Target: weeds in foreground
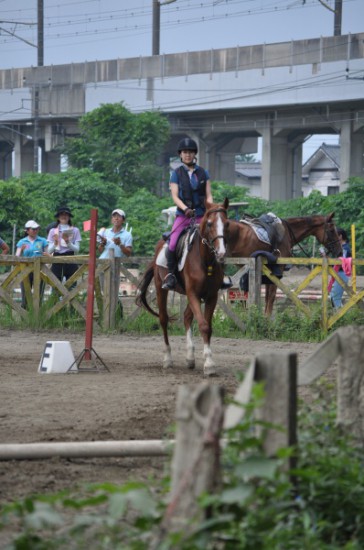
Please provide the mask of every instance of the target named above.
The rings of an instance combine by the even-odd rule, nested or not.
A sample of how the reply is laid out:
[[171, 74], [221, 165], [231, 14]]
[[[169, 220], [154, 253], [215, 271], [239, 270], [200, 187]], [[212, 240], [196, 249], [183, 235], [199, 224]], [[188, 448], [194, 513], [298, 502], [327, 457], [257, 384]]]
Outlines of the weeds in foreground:
[[[336, 412], [332, 393], [324, 387], [317, 386], [317, 400], [311, 405], [301, 405], [298, 421], [299, 449], [282, 449], [275, 459], [265, 457], [262, 451], [262, 440], [255, 436], [254, 409], [264, 396], [262, 385], [254, 387], [254, 400], [247, 406], [243, 421], [226, 435], [228, 443], [224, 448], [222, 458], [222, 486], [218, 494], [201, 496], [200, 505], [209, 510], [207, 521], [197, 523], [188, 538], [184, 532], [163, 536], [158, 550], [236, 550], [358, 550], [364, 547], [364, 450], [354, 445], [335, 423]], [[105, 483], [87, 486], [78, 491], [67, 491], [53, 495], [30, 496], [22, 500], [4, 506], [1, 512], [1, 526], [11, 538], [7, 550], [83, 549], [104, 550], [149, 550], [160, 535], [159, 529], [169, 490], [168, 482], [146, 484], [131, 482], [121, 486]], [[281, 466], [294, 451], [298, 464], [290, 472]]]

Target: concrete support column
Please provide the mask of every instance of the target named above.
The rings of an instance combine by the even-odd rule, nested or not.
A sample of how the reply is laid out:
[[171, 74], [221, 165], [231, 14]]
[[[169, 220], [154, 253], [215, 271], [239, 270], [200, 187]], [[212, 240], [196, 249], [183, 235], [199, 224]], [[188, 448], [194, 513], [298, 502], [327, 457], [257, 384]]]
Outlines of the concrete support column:
[[341, 128], [340, 139], [340, 191], [343, 191], [347, 189], [347, 181], [350, 176], [351, 152], [351, 144], [352, 128], [350, 119], [342, 122]]
[[351, 137], [351, 147], [350, 170], [350, 176], [355, 177], [359, 177], [364, 178], [364, 133], [353, 133]]
[[291, 155], [292, 177], [292, 198], [297, 198], [302, 196], [302, 160], [303, 158], [302, 143], [295, 143], [291, 150]]
[[19, 177], [26, 172], [32, 172], [34, 169], [34, 151], [33, 142], [26, 140], [21, 136], [15, 136], [14, 157], [14, 176]]
[[41, 169], [42, 173], [59, 173], [61, 169], [60, 153], [53, 151], [49, 151], [47, 152], [42, 149], [42, 164]]
[[12, 175], [12, 155], [13, 147], [9, 143], [5, 142], [0, 142], [0, 180], [5, 180], [9, 179]]
[[273, 135], [271, 128], [265, 128], [261, 130], [263, 140], [262, 155], [262, 182], [261, 186], [262, 192], [262, 198], [268, 200], [287, 200], [292, 198], [292, 166], [291, 157], [288, 145], [287, 138], [274, 136]]

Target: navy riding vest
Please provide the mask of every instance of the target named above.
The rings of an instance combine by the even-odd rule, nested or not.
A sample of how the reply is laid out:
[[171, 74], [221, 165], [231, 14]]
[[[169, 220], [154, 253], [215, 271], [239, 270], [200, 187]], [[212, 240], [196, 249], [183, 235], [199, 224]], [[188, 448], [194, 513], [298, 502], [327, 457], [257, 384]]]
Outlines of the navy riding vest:
[[[200, 208], [205, 210], [206, 184], [206, 173], [204, 169], [198, 166], [196, 168], [193, 173], [197, 180], [197, 188], [193, 190], [190, 180], [189, 174], [182, 165], [175, 170], [178, 176], [179, 197], [188, 208], [195, 209]], [[179, 209], [177, 209], [178, 212], [183, 212]]]

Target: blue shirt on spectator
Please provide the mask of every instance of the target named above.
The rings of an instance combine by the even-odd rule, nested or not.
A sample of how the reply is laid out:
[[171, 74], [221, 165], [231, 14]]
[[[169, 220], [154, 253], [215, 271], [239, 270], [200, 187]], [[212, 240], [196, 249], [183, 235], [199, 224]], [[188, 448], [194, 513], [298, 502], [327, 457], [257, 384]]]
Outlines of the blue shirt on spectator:
[[20, 248], [24, 245], [26, 245], [22, 252], [22, 256], [27, 257], [31, 257], [42, 256], [44, 252], [48, 245], [48, 243], [46, 239], [42, 237], [37, 236], [32, 242], [27, 235], [25, 237], [19, 240], [17, 244], [17, 248]]

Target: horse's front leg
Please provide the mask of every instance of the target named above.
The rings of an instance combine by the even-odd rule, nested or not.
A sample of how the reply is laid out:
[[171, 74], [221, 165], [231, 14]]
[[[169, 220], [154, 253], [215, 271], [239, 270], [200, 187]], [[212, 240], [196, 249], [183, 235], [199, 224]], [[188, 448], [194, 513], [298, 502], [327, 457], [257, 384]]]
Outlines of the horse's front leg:
[[205, 306], [204, 317], [208, 327], [207, 332], [207, 341], [204, 345], [204, 360], [205, 358], [204, 367], [204, 374], [208, 376], [212, 376], [216, 375], [216, 370], [215, 363], [212, 358], [212, 352], [210, 343], [212, 334], [212, 326], [213, 314], [215, 310], [217, 301], [217, 295], [216, 297], [205, 301]]
[[216, 305], [217, 298], [213, 300], [206, 301], [205, 306], [205, 315], [202, 313], [200, 300], [195, 296], [189, 296], [190, 304], [191, 309], [196, 320], [204, 343], [203, 353], [204, 359], [204, 375], [208, 376], [212, 376], [216, 374], [215, 364], [212, 358], [212, 354], [210, 344], [212, 330], [211, 325], [213, 312]]
[[192, 329], [191, 327], [193, 319], [193, 313], [191, 309], [188, 303], [184, 313], [184, 324], [186, 332], [186, 361], [188, 369], [195, 369], [195, 350], [192, 333]]
[[266, 284], [265, 303], [265, 314], [267, 317], [271, 317], [273, 311], [273, 307], [276, 296], [277, 288], [278, 287], [274, 284], [268, 284], [267, 286]]

